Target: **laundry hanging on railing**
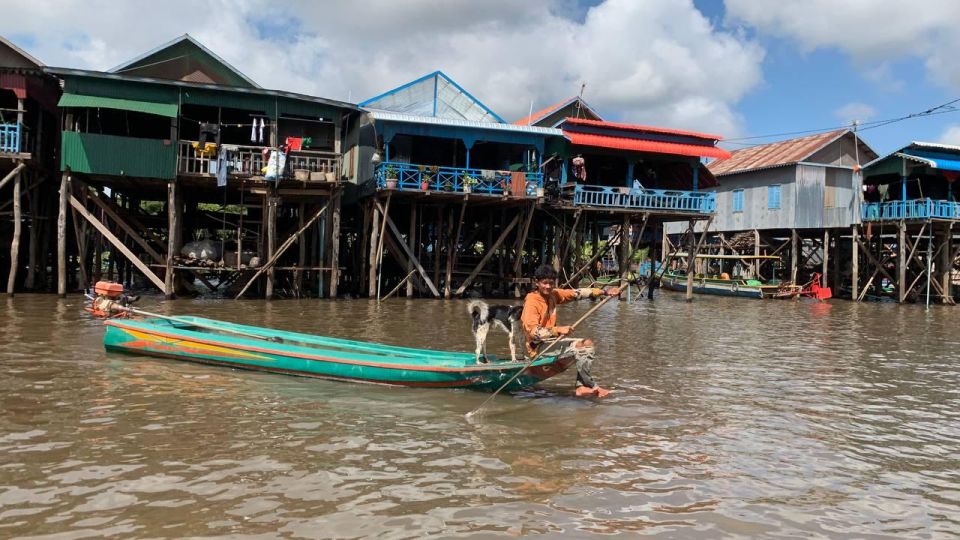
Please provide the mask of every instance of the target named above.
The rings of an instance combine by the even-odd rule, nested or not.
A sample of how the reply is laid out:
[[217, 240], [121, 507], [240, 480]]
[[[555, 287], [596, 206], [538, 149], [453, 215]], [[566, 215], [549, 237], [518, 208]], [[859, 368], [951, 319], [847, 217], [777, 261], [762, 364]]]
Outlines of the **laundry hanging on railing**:
[[216, 162], [216, 167], [217, 187], [223, 187], [227, 185], [227, 179], [229, 174], [239, 167], [239, 147], [235, 145], [221, 145], [219, 151]]
[[286, 153], [276, 150], [270, 150], [269, 157], [265, 171], [265, 180], [278, 181], [283, 177], [286, 164]]

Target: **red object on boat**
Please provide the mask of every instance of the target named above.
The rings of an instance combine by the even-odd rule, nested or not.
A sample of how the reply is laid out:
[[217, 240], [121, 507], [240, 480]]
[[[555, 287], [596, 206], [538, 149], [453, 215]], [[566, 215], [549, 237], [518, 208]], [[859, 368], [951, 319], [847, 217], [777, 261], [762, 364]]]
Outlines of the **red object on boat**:
[[95, 292], [98, 296], [103, 296], [112, 299], [118, 299], [124, 293], [123, 284], [104, 281], [100, 281], [96, 283], [94, 288]]
[[822, 275], [819, 273], [814, 273], [811, 281], [809, 287], [802, 290], [800, 294], [812, 297], [820, 301], [832, 298], [832, 289], [829, 287], [821, 286]]

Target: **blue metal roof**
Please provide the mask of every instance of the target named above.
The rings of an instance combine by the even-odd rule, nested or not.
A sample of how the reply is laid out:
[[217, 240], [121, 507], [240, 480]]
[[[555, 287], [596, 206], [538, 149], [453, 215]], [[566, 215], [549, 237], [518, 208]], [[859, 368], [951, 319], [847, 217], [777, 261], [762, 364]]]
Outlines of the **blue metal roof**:
[[505, 123], [503, 119], [441, 71], [436, 71], [362, 102], [360, 106], [406, 114], [458, 120], [478, 121], [493, 123]]
[[932, 168], [951, 171], [960, 171], [960, 154], [954, 154], [939, 152], [933, 152], [910, 149], [897, 153], [905, 158], [922, 163]]

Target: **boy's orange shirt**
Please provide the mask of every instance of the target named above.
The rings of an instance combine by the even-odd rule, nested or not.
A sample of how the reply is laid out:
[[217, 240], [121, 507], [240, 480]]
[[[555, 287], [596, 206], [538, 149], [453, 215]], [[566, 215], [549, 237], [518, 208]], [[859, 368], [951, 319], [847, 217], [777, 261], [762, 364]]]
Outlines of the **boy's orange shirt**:
[[528, 356], [533, 357], [538, 350], [533, 346], [546, 339], [557, 336], [555, 331], [557, 315], [556, 307], [561, 304], [582, 298], [584, 291], [589, 291], [589, 295], [594, 296], [601, 294], [601, 289], [553, 289], [548, 299], [536, 291], [531, 292], [525, 297], [521, 320], [524, 332], [526, 349]]

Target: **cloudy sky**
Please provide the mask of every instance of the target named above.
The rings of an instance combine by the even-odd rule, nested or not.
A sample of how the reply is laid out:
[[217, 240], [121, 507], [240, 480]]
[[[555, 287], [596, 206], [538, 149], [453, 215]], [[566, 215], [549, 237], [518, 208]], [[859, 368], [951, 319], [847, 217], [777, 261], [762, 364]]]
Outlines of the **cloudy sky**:
[[[774, 139], [757, 136], [833, 128], [856, 120], [870, 122], [919, 112], [960, 97], [960, 62], [950, 60], [960, 48], [960, 2], [950, 0], [669, 0], [357, 0], [342, 2], [238, 0], [232, 1], [0, 0], [0, 33], [49, 65], [105, 70], [187, 32], [263, 86], [358, 102], [439, 68], [505, 118], [514, 119], [577, 93], [585, 82], [584, 98], [608, 119], [708, 131], [726, 135], [729, 149]], [[960, 143], [960, 112], [948, 112], [863, 131], [864, 138], [882, 153], [913, 139]]]

